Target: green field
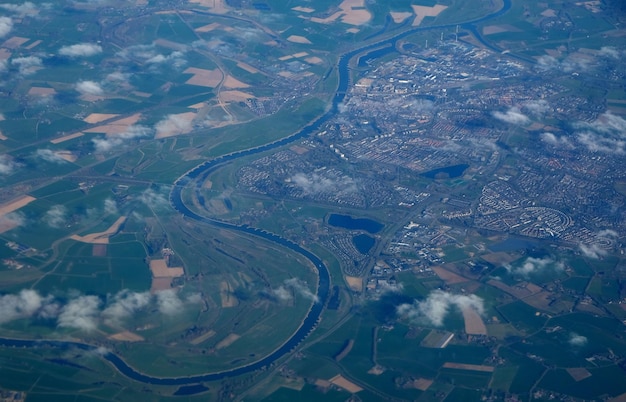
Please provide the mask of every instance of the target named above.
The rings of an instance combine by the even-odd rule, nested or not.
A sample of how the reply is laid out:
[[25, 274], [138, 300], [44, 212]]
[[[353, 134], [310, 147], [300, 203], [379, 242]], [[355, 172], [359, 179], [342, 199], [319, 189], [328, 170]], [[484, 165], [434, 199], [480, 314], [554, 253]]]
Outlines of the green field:
[[[446, 401], [559, 399], [606, 400], [626, 393], [625, 379], [623, 214], [626, 186], [620, 164], [624, 151], [624, 18], [617, 2], [551, 2], [511, 0], [508, 11], [501, 0], [292, 0], [158, 1], [73, 1], [0, 4], [0, 188], [0, 338], [70, 340], [101, 348], [98, 352], [43, 344], [28, 348], [0, 347], [0, 390], [24, 391], [27, 401], [318, 401]], [[140, 373], [158, 377], [182, 377], [235, 369], [258, 361], [279, 348], [299, 327], [312, 306], [321, 308], [320, 316], [302, 342], [271, 364], [254, 372], [181, 388], [129, 380], [102, 357], [102, 350], [113, 352]], [[329, 270], [329, 298], [317, 305], [318, 270], [305, 257], [278, 243], [245, 231], [249, 228], [265, 230], [320, 257]], [[380, 231], [329, 225], [333, 213], [371, 219], [384, 225]], [[467, 162], [461, 177], [428, 179], [420, 173]], [[188, 182], [184, 173], [222, 156], [213, 169]], [[359, 56], [391, 45], [391, 51], [360, 66]], [[180, 214], [173, 206], [179, 185], [182, 203], [202, 218]], [[364, 252], [353, 239], [369, 235], [374, 245]], [[340, 375], [357, 388], [328, 382]], [[314, 124], [319, 128], [304, 136], [291, 138]]]
[[545, 325], [547, 319], [538, 314], [536, 309], [520, 301], [517, 301], [498, 308], [501, 314], [518, 329], [532, 333], [533, 332], [538, 330]]

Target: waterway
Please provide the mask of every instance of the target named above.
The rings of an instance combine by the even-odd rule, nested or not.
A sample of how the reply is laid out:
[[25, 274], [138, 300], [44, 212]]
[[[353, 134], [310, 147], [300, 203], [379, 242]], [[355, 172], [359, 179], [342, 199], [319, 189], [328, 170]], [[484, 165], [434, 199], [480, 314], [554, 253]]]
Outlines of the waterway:
[[[182, 188], [192, 181], [206, 175], [229, 162], [241, 157], [257, 154], [288, 144], [311, 134], [337, 113], [338, 106], [344, 99], [351, 82], [349, 62], [357, 55], [367, 55], [367, 53], [386, 46], [395, 47], [396, 41], [418, 32], [455, 27], [457, 23], [426, 27], [417, 27], [380, 41], [351, 51], [340, 57], [337, 65], [339, 80], [338, 86], [330, 109], [323, 115], [291, 136], [258, 147], [232, 153], [204, 162], [177, 179], [170, 194], [170, 202], [175, 209], [189, 219], [210, 224], [219, 227], [239, 231], [260, 237], [280, 245], [302, 255], [310, 261], [318, 272], [317, 294], [318, 302], [313, 303], [301, 325], [282, 346], [256, 362], [230, 370], [185, 377], [165, 378], [150, 376], [137, 371], [126, 363], [121, 357], [109, 352], [101, 354], [105, 359], [115, 366], [118, 371], [129, 378], [144, 383], [159, 385], [186, 385], [209, 381], [213, 381], [249, 373], [268, 366], [291, 351], [308, 336], [317, 324], [330, 293], [330, 275], [328, 269], [320, 259], [308, 250], [291, 241], [269, 232], [247, 226], [239, 226], [203, 217], [190, 210], [182, 200]], [[71, 341], [49, 340], [31, 340], [0, 338], [0, 346], [20, 348], [75, 348], [91, 351], [98, 351], [97, 346]], [[511, 0], [503, 0], [503, 7], [496, 12], [461, 24], [463, 26], [479, 23], [502, 15], [511, 8]]]

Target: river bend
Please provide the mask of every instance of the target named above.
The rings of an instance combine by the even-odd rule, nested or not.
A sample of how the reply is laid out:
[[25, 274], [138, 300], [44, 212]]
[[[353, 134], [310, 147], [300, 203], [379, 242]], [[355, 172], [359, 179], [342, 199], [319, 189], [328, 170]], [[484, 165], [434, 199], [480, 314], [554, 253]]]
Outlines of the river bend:
[[[394, 36], [353, 50], [344, 54], [339, 58], [337, 66], [339, 81], [331, 106], [327, 112], [291, 136], [261, 146], [232, 153], [204, 162], [177, 179], [170, 194], [171, 205], [188, 219], [231, 230], [235, 230], [263, 238], [300, 254], [312, 263], [318, 273], [317, 294], [318, 301], [313, 303], [301, 325], [280, 347], [256, 362], [228, 370], [185, 377], [165, 378], [147, 375], [136, 370], [115, 354], [108, 352], [102, 354], [119, 372], [134, 380], [145, 383], [159, 385], [185, 385], [237, 376], [267, 367], [291, 351], [306, 338], [315, 327], [319, 320], [330, 291], [330, 275], [328, 269], [319, 257], [308, 250], [289, 240], [272, 233], [244, 225], [235, 225], [201, 216], [188, 208], [182, 200], [182, 189], [194, 180], [204, 177], [228, 162], [243, 157], [256, 154], [280, 147], [305, 137], [317, 130], [326, 122], [337, 113], [338, 106], [344, 99], [350, 84], [350, 61], [355, 57], [388, 46], [393, 47], [397, 41], [418, 32], [453, 28], [459, 25], [474, 32], [473, 25], [501, 16], [511, 8], [511, 0], [503, 0], [503, 8], [493, 13], [467, 22], [426, 27], [418, 27], [399, 33]], [[0, 338], [0, 347], [32, 348], [36, 347], [67, 348], [72, 347], [87, 351], [99, 351], [97, 346], [78, 342], [55, 340], [33, 340]]]

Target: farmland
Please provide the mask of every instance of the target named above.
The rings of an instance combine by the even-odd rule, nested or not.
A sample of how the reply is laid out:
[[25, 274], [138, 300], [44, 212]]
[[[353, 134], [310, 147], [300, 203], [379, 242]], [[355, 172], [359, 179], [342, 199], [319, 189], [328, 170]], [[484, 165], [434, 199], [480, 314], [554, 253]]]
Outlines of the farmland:
[[22, 392], [27, 400], [455, 400], [606, 399], [626, 395], [623, 366], [626, 359], [624, 277], [624, 124], [623, 19], [612, 2], [435, 1], [283, 0], [99, 1], [67, 0], [0, 5], [0, 95], [0, 391]]

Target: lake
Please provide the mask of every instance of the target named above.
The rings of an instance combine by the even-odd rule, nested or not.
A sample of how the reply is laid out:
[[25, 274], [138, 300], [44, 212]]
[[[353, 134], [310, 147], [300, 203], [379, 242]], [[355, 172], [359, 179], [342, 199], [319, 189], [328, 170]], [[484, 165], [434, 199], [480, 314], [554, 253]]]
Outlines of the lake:
[[535, 247], [539, 244], [538, 242], [525, 239], [515, 238], [511, 237], [507, 239], [498, 243], [493, 244], [488, 247], [491, 251], [496, 252], [505, 252], [521, 250], [526, 249], [531, 249]]
[[420, 174], [423, 176], [431, 179], [446, 178], [454, 178], [462, 176], [465, 171], [469, 166], [468, 164], [460, 164], [458, 165], [449, 166], [431, 170], [427, 172]]
[[374, 220], [366, 218], [354, 218], [348, 215], [335, 214], [331, 214], [328, 220], [328, 224], [332, 226], [352, 230], [363, 230], [369, 233], [374, 234], [380, 232], [384, 226], [383, 224]]
[[375, 238], [365, 234], [360, 234], [352, 238], [352, 242], [359, 252], [363, 254], [367, 254], [371, 250], [375, 243]]

